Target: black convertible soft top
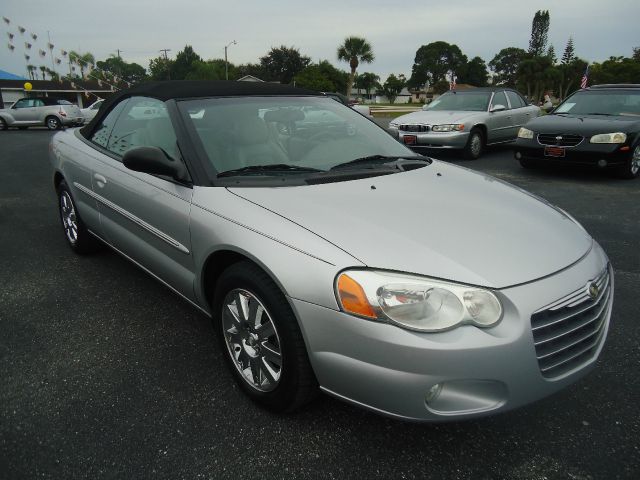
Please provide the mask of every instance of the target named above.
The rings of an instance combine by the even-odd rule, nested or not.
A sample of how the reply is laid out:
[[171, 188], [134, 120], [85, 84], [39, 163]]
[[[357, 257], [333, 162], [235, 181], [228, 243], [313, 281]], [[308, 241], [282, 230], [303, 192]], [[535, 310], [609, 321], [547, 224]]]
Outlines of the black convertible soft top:
[[228, 81], [197, 81], [180, 80], [176, 81], [163, 81], [143, 83], [128, 89], [121, 90], [107, 99], [101, 107], [99, 112], [90, 123], [80, 130], [85, 137], [90, 134], [106, 112], [110, 110], [113, 105], [119, 103], [122, 99], [135, 96], [142, 96], [154, 98], [161, 100], [216, 97], [243, 96], [315, 96], [322, 95], [318, 92], [299, 88], [286, 85], [262, 82]]

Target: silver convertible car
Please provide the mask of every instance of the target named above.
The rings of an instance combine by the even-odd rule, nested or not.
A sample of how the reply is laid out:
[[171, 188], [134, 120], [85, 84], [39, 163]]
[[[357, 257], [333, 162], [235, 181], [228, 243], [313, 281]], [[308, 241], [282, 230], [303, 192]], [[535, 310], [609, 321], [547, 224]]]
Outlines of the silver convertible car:
[[390, 122], [389, 128], [400, 141], [415, 151], [420, 152], [431, 149], [460, 149], [467, 159], [478, 159], [486, 146], [496, 144], [514, 141], [520, 128], [530, 120], [540, 115], [540, 109], [527, 103], [520, 93], [514, 90], [496, 87], [446, 92], [431, 103], [424, 106], [423, 110], [398, 117]]
[[[86, 255], [105, 243], [212, 318], [224, 355], [239, 385], [252, 399], [276, 411], [292, 411], [309, 401], [320, 390], [357, 405], [398, 418], [432, 421], [466, 418], [513, 409], [555, 392], [579, 379], [595, 364], [607, 335], [613, 296], [613, 273], [605, 252], [569, 214], [493, 177], [416, 155], [362, 115], [320, 94], [283, 85], [230, 82], [168, 82], [147, 84], [113, 95], [85, 128], [58, 132], [52, 139], [50, 152], [61, 222], [71, 250]], [[132, 115], [141, 105], [153, 107], [154, 115]]]

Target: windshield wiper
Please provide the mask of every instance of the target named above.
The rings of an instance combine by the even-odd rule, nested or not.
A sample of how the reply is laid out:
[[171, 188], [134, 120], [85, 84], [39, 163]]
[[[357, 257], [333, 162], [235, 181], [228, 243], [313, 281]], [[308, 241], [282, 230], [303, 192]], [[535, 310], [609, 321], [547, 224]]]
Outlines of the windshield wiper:
[[427, 163], [431, 162], [428, 157], [420, 156], [396, 156], [374, 155], [359, 158], [346, 162], [338, 164], [329, 169], [332, 171], [347, 168], [351, 168], [366, 165], [374, 165], [385, 164], [401, 160], [408, 160], [419, 161]]
[[271, 173], [286, 173], [293, 172], [291, 173], [304, 172], [323, 172], [326, 170], [287, 164], [268, 164], [266, 165], [253, 165], [225, 171], [218, 174], [217, 177], [223, 177], [257, 173], [262, 173], [266, 174]]

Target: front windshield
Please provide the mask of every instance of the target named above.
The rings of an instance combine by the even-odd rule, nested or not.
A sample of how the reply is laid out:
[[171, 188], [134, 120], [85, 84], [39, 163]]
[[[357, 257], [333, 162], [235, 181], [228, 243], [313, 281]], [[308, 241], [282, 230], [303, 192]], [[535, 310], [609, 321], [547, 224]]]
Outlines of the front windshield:
[[459, 93], [447, 92], [436, 99], [424, 108], [424, 110], [431, 111], [487, 111], [492, 92], [484, 92], [469, 92]]
[[640, 115], [640, 91], [623, 90], [607, 91], [588, 90], [577, 92], [555, 109], [554, 113], [559, 113], [581, 115], [595, 114], [600, 115], [630, 115], [635, 116]]
[[327, 97], [236, 97], [187, 100], [179, 102], [179, 107], [186, 121], [191, 124], [201, 142], [209, 161], [217, 173], [226, 172], [254, 167], [278, 165], [288, 167], [287, 171], [310, 169], [326, 171], [340, 164], [370, 156], [411, 157], [416, 155], [387, 134], [379, 127], [355, 111]]

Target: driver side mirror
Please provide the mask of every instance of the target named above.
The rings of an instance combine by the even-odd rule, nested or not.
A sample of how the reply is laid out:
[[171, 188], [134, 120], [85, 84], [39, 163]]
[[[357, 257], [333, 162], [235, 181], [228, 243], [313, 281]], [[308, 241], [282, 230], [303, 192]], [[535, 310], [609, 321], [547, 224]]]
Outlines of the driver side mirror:
[[497, 105], [492, 106], [490, 110], [491, 113], [496, 112], [507, 110], [505, 106], [501, 104], [497, 104]]
[[172, 159], [167, 156], [163, 150], [157, 147], [142, 146], [130, 149], [123, 155], [123, 163], [128, 169], [149, 174], [162, 175], [170, 177], [181, 182], [187, 182], [190, 180], [185, 167], [181, 162]]

